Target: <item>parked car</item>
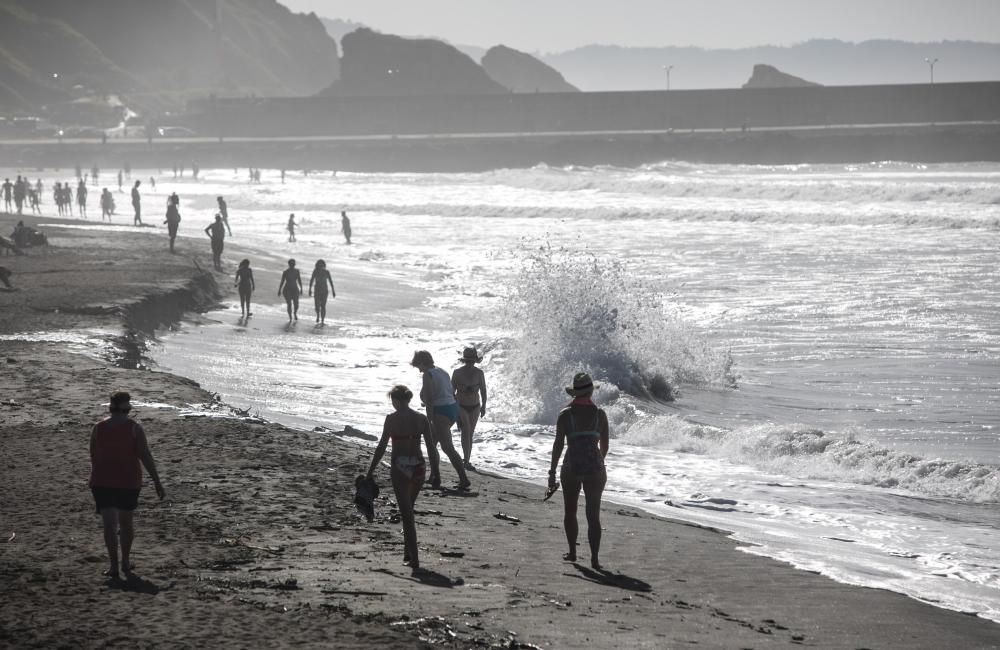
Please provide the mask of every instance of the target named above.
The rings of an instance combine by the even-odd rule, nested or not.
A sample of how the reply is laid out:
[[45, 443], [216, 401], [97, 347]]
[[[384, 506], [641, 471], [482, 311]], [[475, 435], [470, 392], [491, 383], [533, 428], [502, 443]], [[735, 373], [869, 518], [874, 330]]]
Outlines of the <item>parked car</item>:
[[198, 136], [196, 132], [189, 128], [180, 126], [163, 126], [156, 129], [160, 137], [193, 137]]

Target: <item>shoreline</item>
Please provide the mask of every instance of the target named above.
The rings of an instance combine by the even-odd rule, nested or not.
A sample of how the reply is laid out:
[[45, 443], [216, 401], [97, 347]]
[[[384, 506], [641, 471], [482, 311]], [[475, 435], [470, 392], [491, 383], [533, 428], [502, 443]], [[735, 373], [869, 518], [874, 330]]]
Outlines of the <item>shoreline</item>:
[[[63, 644], [99, 647], [120, 634], [105, 625], [127, 606], [144, 622], [125, 633], [130, 645], [154, 647], [196, 644], [367, 647], [377, 643], [400, 647], [675, 647], [696, 643], [704, 647], [1000, 647], [1000, 625], [933, 606], [890, 592], [846, 585], [738, 550], [738, 544], [718, 532], [606, 502], [603, 510], [605, 574], [559, 560], [564, 544], [559, 501], [542, 502], [537, 485], [476, 473], [472, 495], [424, 489], [418, 501], [418, 537], [426, 573], [417, 577], [401, 564], [401, 539], [384, 489], [374, 525], [359, 520], [351, 503], [354, 476], [366, 467], [371, 451], [328, 437], [242, 417], [210, 417], [226, 410], [193, 381], [166, 373], [118, 368], [113, 362], [65, 352], [62, 343], [0, 341], [0, 357], [10, 371], [0, 379], [0, 430], [7, 468], [0, 479], [6, 497], [0, 513], [0, 542], [1, 642], [32, 648]], [[168, 256], [164, 238], [139, 232], [109, 234], [121, 244], [110, 261], [100, 232], [53, 228], [51, 252], [3, 259], [21, 292], [0, 294], [0, 334], [58, 329], [120, 328], [124, 337], [160, 317], [177, 320], [189, 304], [203, 305], [225, 275], [197, 272], [188, 255]], [[120, 385], [132, 391], [169, 497], [157, 504], [147, 488], [140, 499], [135, 556], [142, 582], [129, 591], [107, 587], [98, 576], [105, 560], [99, 525], [86, 490], [86, 438], [108, 392]], [[17, 219], [0, 214], [0, 231]], [[175, 298], [161, 307], [153, 301], [171, 294]], [[189, 252], [191, 240], [180, 240], [183, 254]]]

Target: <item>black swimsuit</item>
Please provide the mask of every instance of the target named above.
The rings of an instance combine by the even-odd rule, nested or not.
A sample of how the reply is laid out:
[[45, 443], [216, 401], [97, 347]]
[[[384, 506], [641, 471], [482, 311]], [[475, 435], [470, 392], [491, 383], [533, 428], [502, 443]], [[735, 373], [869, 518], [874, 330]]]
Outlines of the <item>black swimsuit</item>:
[[[573, 407], [569, 407], [568, 417], [570, 429], [566, 436], [567, 440], [567, 448], [561, 471], [562, 475], [568, 475], [581, 479], [603, 473], [605, 469], [604, 460], [599, 445], [601, 435], [596, 429], [582, 430], [577, 430], [573, 413]], [[593, 421], [596, 428], [599, 410], [596, 406], [588, 407], [579, 407], [575, 408], [585, 408], [593, 410]]]

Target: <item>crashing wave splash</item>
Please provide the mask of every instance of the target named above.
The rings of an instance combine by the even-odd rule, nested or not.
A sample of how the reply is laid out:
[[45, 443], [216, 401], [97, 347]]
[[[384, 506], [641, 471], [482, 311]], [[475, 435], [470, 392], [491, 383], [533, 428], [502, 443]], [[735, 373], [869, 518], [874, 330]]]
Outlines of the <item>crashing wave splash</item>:
[[555, 250], [547, 246], [529, 255], [519, 276], [514, 281], [514, 292], [507, 301], [505, 317], [513, 334], [504, 363], [504, 375], [514, 385], [510, 399], [521, 402], [517, 407], [536, 422], [549, 422], [567, 400], [562, 388], [575, 372], [588, 371], [595, 379], [602, 402], [614, 401], [620, 393], [641, 398], [671, 401], [680, 385], [733, 385], [735, 381], [730, 354], [712, 349], [692, 325], [682, 320], [654, 287], [631, 276], [622, 262], [598, 257], [586, 252]]

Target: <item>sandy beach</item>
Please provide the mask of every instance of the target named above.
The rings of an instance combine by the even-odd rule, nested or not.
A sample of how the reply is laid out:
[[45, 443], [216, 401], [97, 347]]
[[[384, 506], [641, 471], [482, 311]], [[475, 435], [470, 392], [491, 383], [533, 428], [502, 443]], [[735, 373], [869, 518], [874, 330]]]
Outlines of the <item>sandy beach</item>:
[[[164, 229], [82, 229], [46, 227], [51, 247], [1, 259], [17, 290], [0, 292], [0, 335], [25, 334], [0, 340], [0, 634], [0, 647], [37, 648], [335, 647], [556, 648], [1000, 648], [1000, 626], [983, 619], [929, 605], [889, 591], [853, 587], [739, 550], [723, 532], [659, 518], [605, 500], [603, 507], [603, 572], [590, 569], [585, 549], [578, 563], [563, 562], [562, 500], [542, 501], [543, 490], [535, 485], [481, 473], [472, 474], [472, 492], [424, 490], [417, 502], [417, 526], [423, 571], [413, 572], [402, 564], [402, 538], [385, 468], [377, 478], [384, 487], [371, 525], [358, 515], [352, 503], [354, 477], [367, 467], [372, 449], [357, 441], [354, 427], [331, 433], [294, 430], [240, 414], [188, 379], [148, 369], [142, 359], [143, 341], [154, 330], [229, 296], [235, 263], [244, 252], [226, 249], [225, 275], [211, 273], [207, 243], [181, 239], [178, 256], [168, 254]], [[136, 575], [122, 586], [100, 576], [107, 563], [99, 524], [87, 485], [89, 427], [104, 414], [108, 393], [119, 388], [131, 391], [168, 494], [158, 503], [148, 479], [140, 499], [134, 554]], [[30, 341], [36, 332], [93, 332], [86, 349], [53, 336]], [[19, 217], [2, 214], [0, 233], [8, 234]], [[270, 300], [275, 287], [258, 279], [258, 296]], [[27, 225], [57, 219], [24, 218]], [[350, 280], [336, 290], [350, 295]], [[445, 464], [445, 485], [455, 477]]]

